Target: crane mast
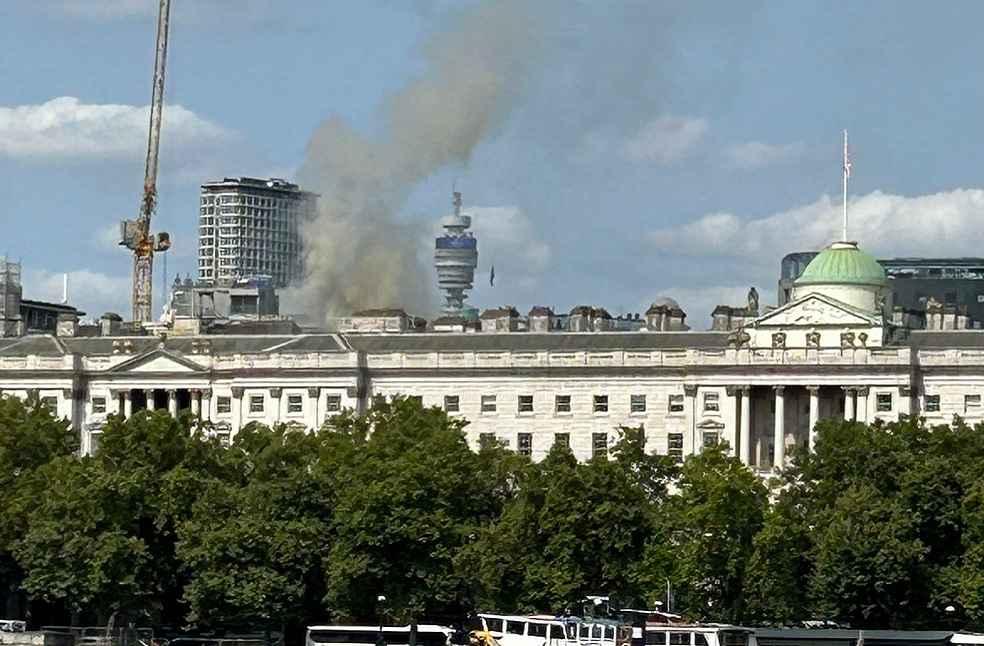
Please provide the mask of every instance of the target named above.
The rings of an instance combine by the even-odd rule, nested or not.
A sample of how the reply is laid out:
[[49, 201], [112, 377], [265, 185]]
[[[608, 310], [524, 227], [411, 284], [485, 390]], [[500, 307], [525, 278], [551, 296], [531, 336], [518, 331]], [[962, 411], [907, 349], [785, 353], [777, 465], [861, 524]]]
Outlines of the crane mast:
[[171, 246], [169, 234], [161, 232], [155, 236], [151, 232], [151, 223], [157, 202], [157, 182], [160, 135], [162, 116], [170, 5], [170, 0], [160, 0], [157, 30], [155, 62], [143, 193], [138, 218], [125, 220], [121, 224], [121, 245], [133, 251], [132, 301], [132, 316], [134, 321], [147, 322], [152, 321], [152, 285], [154, 252], [166, 252]]

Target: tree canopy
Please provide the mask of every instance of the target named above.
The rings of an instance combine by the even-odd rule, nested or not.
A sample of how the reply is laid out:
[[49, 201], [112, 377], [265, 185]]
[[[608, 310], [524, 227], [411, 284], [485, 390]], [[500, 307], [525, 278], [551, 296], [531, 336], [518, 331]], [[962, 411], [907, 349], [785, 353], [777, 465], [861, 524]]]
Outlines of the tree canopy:
[[116, 609], [145, 614], [148, 621], [215, 629], [238, 627], [278, 629], [319, 621], [448, 620], [471, 610], [580, 613], [586, 595], [607, 593], [625, 606], [665, 607], [694, 619], [773, 625], [805, 620], [827, 620], [857, 627], [910, 628], [984, 628], [984, 427], [962, 423], [933, 427], [916, 418], [869, 425], [822, 420], [814, 452], [794, 451], [789, 467], [767, 479], [740, 463], [726, 446], [710, 447], [682, 462], [647, 451], [642, 429], [621, 428], [608, 456], [580, 462], [561, 444], [537, 464], [495, 443], [475, 452], [467, 445], [464, 421], [406, 398], [378, 401], [363, 416], [346, 411], [315, 431], [249, 425], [226, 448], [211, 436], [208, 425], [187, 417], [173, 419], [162, 411], [108, 419], [98, 455], [80, 458], [74, 432], [39, 401], [0, 398], [0, 500], [7, 516], [0, 526], [0, 596], [26, 595], [32, 607], [103, 621]]

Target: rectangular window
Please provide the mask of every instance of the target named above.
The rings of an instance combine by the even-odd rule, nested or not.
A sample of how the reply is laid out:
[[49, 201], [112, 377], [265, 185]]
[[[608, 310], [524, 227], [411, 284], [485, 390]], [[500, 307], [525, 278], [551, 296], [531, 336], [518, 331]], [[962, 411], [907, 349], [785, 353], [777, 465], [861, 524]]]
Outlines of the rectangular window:
[[630, 413], [644, 413], [647, 409], [646, 395], [642, 394], [630, 395]]
[[523, 432], [524, 433], [518, 433], [517, 440], [517, 452], [522, 455], [530, 456], [532, 453], [532, 434]]
[[95, 415], [95, 413], [106, 413], [106, 397], [93, 397], [91, 401], [92, 405], [92, 411]]
[[709, 448], [715, 446], [719, 443], [719, 433], [715, 431], [705, 431], [703, 434], [703, 448]]
[[495, 433], [484, 433], [479, 433], [479, 448], [488, 448], [492, 447], [496, 445], [497, 441]]
[[571, 413], [571, 395], [555, 395], [555, 413]]
[[650, 630], [646, 630], [645, 635], [645, 644], [648, 646], [662, 646], [666, 644], [666, 633], [662, 631]]
[[608, 413], [608, 395], [595, 395], [593, 399], [593, 411], [596, 413]]
[[680, 413], [684, 411], [684, 395], [670, 395], [668, 402], [668, 411], [671, 413]]
[[90, 432], [89, 439], [89, 454], [94, 455], [98, 452], [101, 444], [101, 440], [102, 432]]
[[481, 412], [486, 413], [493, 413], [497, 411], [496, 395], [482, 395], [481, 400]]
[[876, 393], [876, 410], [879, 412], [890, 412], [892, 409], [892, 393]]
[[219, 396], [217, 399], [217, 413], [221, 415], [231, 413], [231, 401], [230, 397], [224, 396]]
[[926, 412], [940, 412], [940, 395], [925, 395], [925, 408]]
[[341, 395], [328, 395], [326, 398], [326, 412], [337, 412], [341, 410]]
[[690, 646], [691, 642], [691, 633], [687, 632], [672, 632], [670, 635], [670, 646]]
[[229, 431], [217, 431], [215, 436], [218, 440], [220, 445], [224, 447], [229, 447], [231, 444], [231, 435]]
[[965, 395], [964, 399], [965, 405], [965, 412], [976, 412], [980, 410], [981, 404], [981, 396], [978, 394], [974, 394], [970, 395]]
[[708, 641], [704, 633], [694, 633], [694, 642], [695, 646], [708, 646]]
[[251, 395], [249, 401], [249, 413], [264, 413], [264, 405], [265, 399], [263, 395]]
[[569, 449], [570, 447], [570, 433], [554, 433], [554, 445], [561, 445]]
[[454, 413], [459, 412], [460, 408], [460, 403], [459, 396], [455, 395], [449, 395], [444, 397], [444, 407], [446, 412], [450, 413]]
[[704, 412], [720, 412], [719, 393], [713, 392], [708, 392], [703, 394], [703, 408]]
[[518, 635], [523, 635], [525, 626], [524, 622], [516, 621], [506, 621], [506, 633]]
[[518, 395], [518, 413], [532, 413], [534, 409], [533, 408], [533, 395]]
[[543, 638], [547, 637], [548, 625], [544, 624], [530, 622], [527, 625], [527, 636], [532, 637], [539, 637]]
[[287, 410], [288, 414], [299, 414], [303, 413], [303, 402], [302, 395], [289, 395], [288, 397]]
[[608, 435], [606, 432], [592, 433], [592, 457], [607, 457], [608, 453]]
[[41, 397], [41, 404], [46, 407], [49, 411], [56, 412], [57, 410], [57, 397], [51, 396]]
[[679, 462], [681, 462], [683, 458], [683, 439], [684, 437], [682, 433], [670, 433], [668, 436], [668, 450], [667, 455], [674, 458]]

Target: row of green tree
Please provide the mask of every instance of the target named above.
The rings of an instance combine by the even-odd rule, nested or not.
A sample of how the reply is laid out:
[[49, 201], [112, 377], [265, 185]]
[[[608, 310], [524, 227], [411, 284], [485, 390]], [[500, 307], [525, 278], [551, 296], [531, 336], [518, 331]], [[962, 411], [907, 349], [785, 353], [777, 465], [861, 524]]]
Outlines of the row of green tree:
[[860, 627], [984, 627], [984, 429], [955, 421], [951, 426], [929, 427], [918, 419], [875, 425], [822, 421], [814, 454], [796, 452], [786, 471], [765, 482], [721, 447], [689, 457], [681, 464], [646, 451], [640, 430], [624, 429], [610, 456], [581, 463], [559, 445], [539, 464], [495, 445], [470, 451], [460, 420], [406, 398], [380, 403], [362, 417], [344, 413], [316, 433], [249, 425], [226, 449], [189, 418], [174, 420], [161, 411], [108, 421], [97, 456], [78, 458], [76, 435], [42, 405], [4, 397], [0, 404], [0, 588], [9, 608], [30, 611], [33, 622], [102, 621], [116, 609], [146, 613], [149, 621], [177, 625], [279, 627], [340, 618], [364, 622], [449, 617], [473, 610], [578, 612], [586, 594], [610, 594], [625, 605], [654, 607], [657, 603], [695, 619], [752, 624], [780, 624], [817, 618]]

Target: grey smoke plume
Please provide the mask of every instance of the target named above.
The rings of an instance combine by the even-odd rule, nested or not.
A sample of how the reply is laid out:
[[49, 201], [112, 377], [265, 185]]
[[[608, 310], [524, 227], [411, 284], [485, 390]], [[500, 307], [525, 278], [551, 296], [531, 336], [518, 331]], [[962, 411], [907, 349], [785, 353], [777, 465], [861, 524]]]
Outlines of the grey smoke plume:
[[427, 71], [384, 102], [380, 109], [382, 127], [378, 135], [370, 138], [352, 129], [338, 117], [329, 118], [313, 133], [299, 176], [302, 186], [320, 193], [318, 217], [303, 228], [308, 273], [298, 295], [307, 313], [319, 317], [345, 315], [363, 307], [403, 307], [413, 313], [430, 314], [436, 300], [436, 286], [429, 283], [430, 271], [420, 262], [420, 242], [431, 228], [430, 224], [412, 222], [396, 216], [412, 191], [422, 181], [449, 164], [466, 163], [476, 146], [502, 123], [522, 83], [525, 69], [535, 46], [533, 22], [520, 0], [485, 0], [457, 16], [450, 29], [435, 35], [424, 47]]

